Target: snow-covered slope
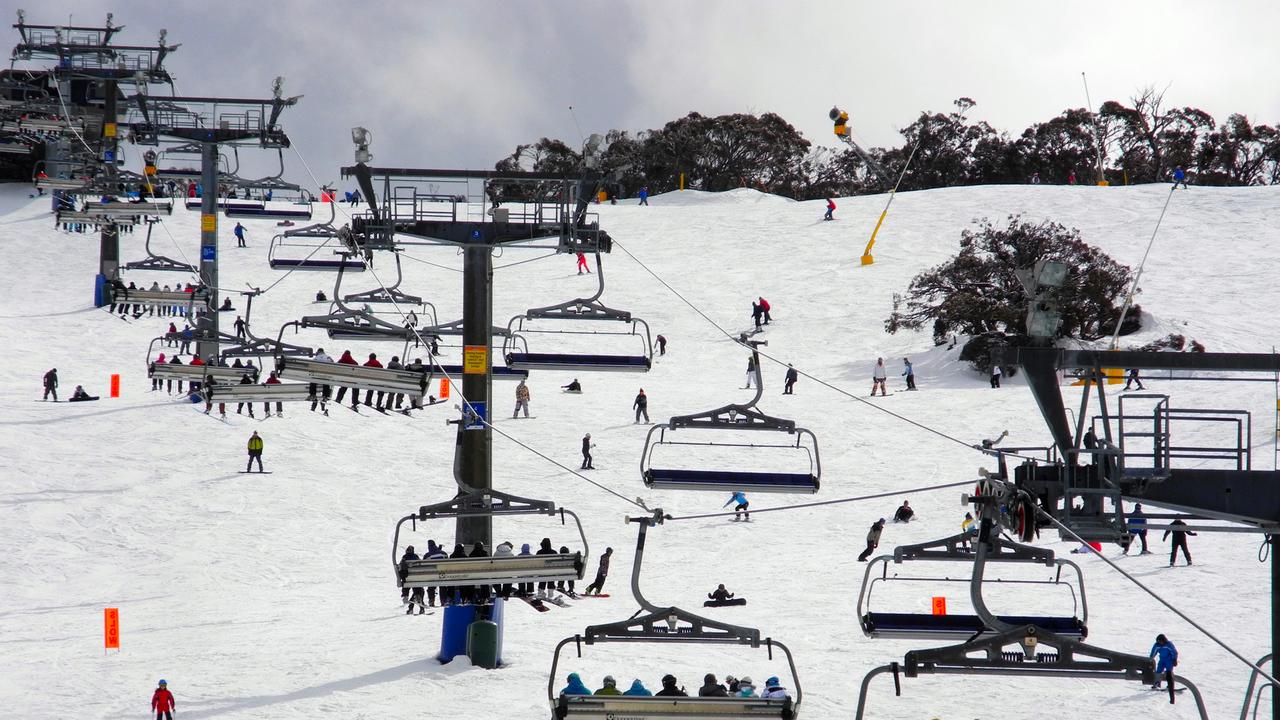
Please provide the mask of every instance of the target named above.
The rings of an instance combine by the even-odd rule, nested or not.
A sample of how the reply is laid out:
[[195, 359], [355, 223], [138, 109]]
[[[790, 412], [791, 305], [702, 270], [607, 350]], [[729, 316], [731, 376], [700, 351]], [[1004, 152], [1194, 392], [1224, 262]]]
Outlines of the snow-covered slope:
[[[99, 240], [54, 230], [47, 199], [27, 200], [25, 188], [1, 188], [0, 373], [0, 548], [0, 717], [30, 718], [68, 710], [83, 718], [141, 717], [157, 678], [167, 678], [183, 718], [545, 718], [547, 674], [554, 644], [590, 624], [624, 619], [637, 609], [627, 587], [636, 528], [622, 521], [639, 510], [495, 435], [495, 486], [520, 495], [552, 499], [582, 515], [594, 557], [607, 545], [616, 549], [606, 598], [539, 615], [523, 603], [509, 603], [503, 671], [435, 663], [441, 616], [405, 617], [393, 582], [391, 534], [398, 517], [452, 495], [453, 410], [442, 404], [410, 418], [334, 410], [329, 418], [290, 405], [283, 419], [218, 421], [163, 393], [148, 393], [145, 350], [168, 320], [122, 321], [90, 306]], [[1034, 187], [950, 189], [899, 195], [868, 268], [857, 260], [884, 200], [880, 196], [841, 200], [836, 222], [821, 223], [822, 202], [798, 203], [749, 191], [653, 197], [651, 207], [600, 205], [601, 220], [619, 244], [730, 331], [750, 326], [750, 299], [763, 295], [774, 305], [768, 352], [859, 396], [868, 392], [874, 359], [885, 357], [895, 390], [902, 356], [915, 359], [920, 392], [860, 403], [802, 379], [794, 396], [781, 396], [782, 367], [768, 362], [763, 410], [797, 420], [820, 438], [824, 476], [819, 501], [973, 478], [984, 456], [877, 410], [886, 409], [974, 444], [1007, 428], [1018, 446], [1048, 442], [1033, 400], [1017, 378], [998, 391], [923, 334], [884, 335], [891, 299], [916, 273], [949, 257], [971, 219], [1021, 213], [1074, 226], [1122, 263], [1137, 264], [1169, 188]], [[927, 643], [864, 638], [853, 610], [864, 566], [856, 561], [869, 522], [890, 514], [900, 500], [890, 499], [757, 515], [749, 525], [718, 518], [669, 522], [651, 533], [641, 585], [650, 601], [692, 608], [720, 581], [751, 603], [710, 613], [716, 618], [756, 627], [794, 650], [808, 718], [850, 717], [863, 673]], [[717, 511], [727, 495], [646, 491], [637, 470], [647, 427], [632, 425], [631, 400], [644, 387], [654, 420], [741, 400], [746, 356], [618, 248], [606, 260], [606, 304], [634, 312], [670, 340], [668, 352], [648, 375], [582, 374], [583, 396], [561, 394], [569, 375], [538, 371], [530, 379], [535, 420], [499, 423], [500, 429], [575, 468], [583, 432], [597, 441], [595, 481], [678, 516]], [[1143, 277], [1144, 341], [1177, 330], [1215, 350], [1268, 352], [1276, 340], [1274, 256], [1280, 189], [1193, 189], [1176, 193]], [[883, 677], [872, 686], [871, 715], [878, 718], [1193, 717], [1191, 705], [1118, 683], [987, 678], [978, 694], [971, 679], [905, 679], [901, 699]], [[1168, 571], [1164, 550], [1119, 562], [1252, 658], [1266, 653], [1269, 587], [1254, 535], [1201, 535], [1191, 540], [1196, 566]], [[1078, 556], [1086, 574], [1093, 644], [1144, 654], [1158, 631], [1169, 635], [1182, 651], [1180, 670], [1199, 683], [1216, 717], [1237, 711], [1247, 676], [1244, 667], [1094, 558]], [[561, 665], [596, 688], [605, 674], [654, 687], [670, 671], [692, 691], [704, 673], [786, 677], [784, 665], [748, 648], [659, 650], [628, 645], [591, 647]], [[596, 277], [575, 275], [571, 257], [503, 267], [536, 254], [510, 248], [496, 262], [495, 319], [592, 292]], [[1252, 410], [1255, 468], [1273, 467], [1275, 386], [1267, 383], [1151, 383], [1183, 405]], [[416, 247], [407, 252], [403, 289], [430, 298], [444, 322], [460, 315], [460, 259], [449, 249]], [[257, 300], [251, 321], [261, 335], [320, 307], [309, 301], [333, 277], [297, 271]], [[881, 549], [953, 534], [963, 516], [958, 489], [910, 496], [921, 521], [887, 528]], [[224, 218], [222, 287], [269, 286], [284, 275], [266, 266], [269, 221], [248, 221], [250, 249], [237, 249]], [[40, 376], [57, 366], [66, 395], [77, 383], [105, 396], [110, 373], [123, 375], [123, 398], [82, 405], [39, 403]], [[152, 238], [158, 253], [195, 258], [198, 215], [179, 209]], [[570, 543], [574, 538], [556, 523], [496, 522], [495, 541]], [[268, 476], [238, 474], [253, 429], [265, 437]], [[102, 607], [121, 610], [122, 653], [102, 653]], [[383, 356], [400, 353], [391, 344], [345, 345], [306, 333], [286, 339]], [[963, 605], [962, 586], [924, 586], [912, 601], [922, 611], [934, 594]], [[1063, 601], [1053, 592], [1009, 599], [1020, 612]], [[512, 385], [495, 382], [497, 418], [512, 404]], [[142, 231], [122, 241], [125, 261], [142, 257]], [[752, 495], [753, 509], [807, 499]], [[452, 543], [452, 527], [440, 526], [429, 536]], [[366, 272], [345, 290], [375, 286]], [[1065, 553], [1071, 546], [1047, 536], [1042, 542]]]

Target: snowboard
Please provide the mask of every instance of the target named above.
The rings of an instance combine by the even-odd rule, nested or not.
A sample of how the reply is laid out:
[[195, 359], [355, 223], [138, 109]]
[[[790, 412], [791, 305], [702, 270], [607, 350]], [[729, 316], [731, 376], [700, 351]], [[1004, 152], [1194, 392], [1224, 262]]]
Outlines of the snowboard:
[[548, 602], [562, 608], [568, 608], [572, 606], [561, 598], [555, 597], [549, 597], [547, 598], [543, 598], [544, 602]]
[[523, 597], [518, 598], [535, 609], [539, 612], [547, 612], [551, 609], [545, 605], [541, 600], [535, 598]]
[[68, 400], [67, 402], [83, 402], [96, 401], [100, 399], [98, 396], [89, 396], [91, 397], [79, 398], [80, 399], [73, 398]]
[[744, 598], [732, 598], [732, 599], [720, 601], [714, 600], [708, 600], [703, 602], [703, 607], [717, 607], [742, 606], [747, 604], [747, 600]]
[[611, 597], [610, 594], [583, 594], [575, 592], [565, 593], [571, 598], [577, 600], [593, 598], [607, 598]]
[[273, 474], [272, 471], [238, 471], [239, 474]]

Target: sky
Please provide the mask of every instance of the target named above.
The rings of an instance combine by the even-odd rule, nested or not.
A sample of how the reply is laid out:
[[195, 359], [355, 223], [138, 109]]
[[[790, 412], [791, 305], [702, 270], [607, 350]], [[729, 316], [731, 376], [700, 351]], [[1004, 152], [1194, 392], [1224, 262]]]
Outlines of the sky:
[[[978, 102], [970, 114], [1012, 134], [1086, 102], [1080, 74], [1086, 72], [1094, 106], [1111, 99], [1125, 100], [1145, 85], [1165, 89], [1169, 105], [1201, 107], [1220, 120], [1237, 111], [1257, 122], [1280, 124], [1280, 84], [1273, 80], [1280, 56], [1273, 29], [1280, 26], [1280, 3], [1268, 0], [1055, 3], [999, 0], [877, 3], [817, 0], [664, 0], [597, 2], [582, 0], [493, 0], [326, 3], [284, 0], [268, 3], [136, 0], [117, 4], [115, 22], [126, 27], [117, 42], [148, 45], [161, 27], [182, 47], [167, 61], [180, 94], [267, 97], [273, 77], [285, 76], [285, 93], [305, 95], [283, 118], [296, 150], [287, 156], [289, 178], [305, 179], [304, 161], [321, 182], [338, 181], [338, 167], [352, 163], [351, 126], [364, 126], [373, 133], [373, 165], [487, 168], [522, 144], [547, 136], [578, 145], [582, 136], [614, 129], [645, 131], [687, 114], [778, 113], [817, 145], [836, 146], [826, 114], [833, 104], [849, 110], [856, 136], [869, 147], [896, 144], [899, 130], [924, 110], [948, 112], [954, 99], [965, 95]], [[101, 23], [106, 14], [101, 0], [45, 0], [27, 7], [30, 23]]]

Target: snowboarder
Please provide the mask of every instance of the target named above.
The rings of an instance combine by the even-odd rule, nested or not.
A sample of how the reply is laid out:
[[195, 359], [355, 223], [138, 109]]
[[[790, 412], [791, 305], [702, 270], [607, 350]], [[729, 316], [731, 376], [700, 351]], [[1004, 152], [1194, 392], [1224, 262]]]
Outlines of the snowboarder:
[[591, 437], [590, 433], [586, 433], [582, 440], [582, 449], [583, 461], [580, 469], [594, 469], [593, 464], [593, 459], [591, 451], [595, 446], [591, 441]]
[[737, 599], [735, 594], [730, 592], [726, 589], [724, 584], [719, 584], [713, 592], [707, 594], [708, 600], [703, 603], [703, 607], [719, 607], [739, 605], [746, 605], [746, 599]]
[[[438, 560], [448, 558], [448, 554], [438, 545], [432, 540], [428, 540], [428, 545], [427, 552], [422, 558], [426, 560]], [[427, 605], [434, 606], [436, 602], [436, 588], [432, 587], [426, 588], [427, 594]], [[443, 606], [447, 590], [441, 589], [440, 594], [440, 600]], [[421, 595], [418, 599], [421, 600]]]
[[157, 690], [154, 691], [151, 703], [152, 711], [156, 713], [156, 720], [172, 720], [172, 714], [176, 706], [174, 698], [172, 694], [167, 688], [167, 681], [163, 679], [159, 679]]
[[664, 335], [660, 334], [656, 336], [655, 344], [660, 356], [664, 356], [666, 348], [667, 340]]
[[1187, 182], [1187, 178], [1186, 173], [1183, 167], [1179, 165], [1174, 168], [1173, 175], [1174, 180], [1173, 189], [1176, 189], [1179, 183], [1181, 183], [1184, 189], [1189, 189]]
[[1188, 535], [1194, 536], [1198, 534], [1193, 531], [1180, 529], [1188, 526], [1180, 518], [1176, 518], [1170, 523], [1170, 528], [1165, 531], [1162, 540], [1167, 539], [1172, 534], [1171, 552], [1170, 557], [1169, 567], [1174, 567], [1178, 549], [1181, 548], [1185, 559], [1188, 566], [1192, 565], [1192, 561], [1188, 548], [1186, 539]]
[[1130, 368], [1127, 373], [1126, 382], [1123, 390], [1128, 391], [1132, 383], [1137, 383], [1137, 390], [1143, 390], [1144, 388], [1139, 377], [1139, 368]]
[[1129, 545], [1124, 548], [1124, 554], [1127, 555], [1134, 539], [1139, 540], [1141, 545], [1140, 555], [1151, 554], [1148, 548], [1147, 541], [1147, 519], [1140, 503], [1136, 503], [1128, 518], [1129, 533], [1134, 536], [1131, 540]]
[[682, 688], [678, 687], [678, 680], [674, 675], [668, 674], [662, 678], [662, 689], [655, 694], [656, 697], [687, 697], [687, 693]]
[[721, 507], [727, 507], [731, 504], [735, 504], [734, 511], [734, 522], [738, 521], [740, 512], [744, 516], [745, 520], [749, 521], [749, 510], [748, 512], [749, 503], [744, 493], [740, 491], [736, 491], [726, 503]]
[[746, 371], [746, 384], [743, 389], [750, 389], [756, 373], [756, 362], [754, 353], [748, 357], [748, 361]]
[[1001, 378], [1003, 374], [1003, 371], [1000, 365], [993, 363], [990, 373], [990, 388], [997, 389], [1001, 387]]
[[728, 693], [726, 689], [722, 684], [718, 683], [714, 674], [709, 673], [704, 676], [704, 684], [699, 688], [698, 697], [727, 697]]
[[58, 386], [58, 380], [56, 368], [54, 368], [43, 375], [43, 383], [44, 393], [42, 399], [47, 401], [51, 393], [55, 402], [57, 401], [57, 394], [56, 389]]
[[582, 393], [582, 388], [579, 379], [575, 378], [568, 384], [562, 387], [567, 393]]
[[906, 389], [909, 391], [913, 391], [917, 390], [915, 383], [915, 378], [912, 364], [908, 358], [903, 358], [904, 369], [901, 375], [906, 378]]
[[771, 307], [770, 303], [762, 297], [759, 297], [758, 300], [762, 315], [764, 325], [770, 324], [771, 320], [771, 314], [770, 316]]
[[241, 316], [237, 316], [237, 318], [233, 324], [237, 339], [243, 339], [246, 337], [246, 324]]
[[758, 302], [752, 301], [752, 314], [755, 330], [759, 332], [762, 328], [762, 319], [763, 311]]
[[875, 396], [877, 387], [879, 388], [881, 396], [886, 396], [886, 382], [887, 372], [883, 362], [883, 358], [878, 358], [875, 366], [873, 370], [873, 384], [871, 396]]
[[603, 585], [607, 578], [612, 553], [613, 549], [609, 546], [600, 558], [597, 573], [594, 579], [584, 590], [584, 594], [591, 595], [599, 595], [603, 589]]
[[914, 510], [909, 506], [909, 502], [904, 500], [903, 504], [896, 509], [893, 520], [896, 523], [908, 523], [914, 519]]
[[1164, 634], [1158, 634], [1149, 654], [1150, 658], [1156, 659], [1155, 680], [1153, 684], [1153, 689], [1160, 690], [1162, 679], [1168, 678], [1172, 684], [1172, 670], [1178, 663], [1178, 652], [1175, 646], [1167, 638]]
[[885, 518], [881, 518], [872, 524], [867, 535], [867, 547], [858, 557], [859, 562], [865, 562], [871, 554], [878, 546], [885, 523]]
[[327, 297], [323, 290], [318, 290], [315, 297], [315, 302], [327, 302]]
[[264, 444], [262, 439], [257, 431], [253, 431], [251, 438], [248, 441], [247, 447], [249, 459], [245, 472], [250, 472], [256, 459], [260, 473], [264, 471], [261, 460]]
[[635, 411], [635, 424], [640, 423], [640, 419], [643, 414], [644, 423], [649, 423], [650, 419], [647, 410], [648, 399], [642, 387], [632, 404]]
[[576, 252], [577, 262], [577, 274], [581, 275], [585, 272], [587, 274], [591, 274], [584, 252], [580, 251]]
[[[401, 587], [401, 593], [402, 603], [408, 606], [405, 614], [412, 615], [415, 605], [422, 607], [422, 588], [412, 588], [414, 599], [410, 600], [411, 588], [405, 587]], [[416, 554], [414, 546], [410, 545], [406, 547], [397, 567], [402, 582], [406, 576], [409, 562], [419, 560], [419, 556]], [[421, 611], [425, 614], [425, 608]]]
[[[537, 588], [538, 592], [537, 597], [541, 599], [544, 598], [550, 598], [553, 594], [554, 586], [554, 582], [539, 582]], [[533, 554], [538, 555], [555, 555], [559, 553], [553, 548], [549, 538], [544, 537], [541, 541], [539, 549]]]
[[824, 221], [829, 221], [834, 220], [833, 214], [837, 206], [832, 198], [828, 197], [826, 200], [826, 212], [823, 218]]
[[241, 223], [237, 222], [237, 223], [234, 229], [234, 233], [237, 240], [237, 247], [247, 247], [245, 239], [245, 229]]
[[513, 419], [517, 417], [521, 409], [523, 408], [525, 418], [529, 418], [529, 407], [530, 393], [526, 383], [522, 378], [517, 386], [515, 391], [516, 399], [516, 405], [513, 411]]
[[642, 186], [639, 191], [639, 205], [645, 206], [649, 205], [648, 201], [649, 193], [647, 186]]
[[91, 396], [84, 390], [82, 386], [77, 385], [72, 395], [69, 400], [69, 402], [77, 402], [97, 400], [100, 399], [96, 396]]
[[788, 368], [784, 380], [784, 389], [783, 394], [793, 394], [793, 388], [798, 380], [798, 371], [794, 369], [793, 364], [788, 364]]

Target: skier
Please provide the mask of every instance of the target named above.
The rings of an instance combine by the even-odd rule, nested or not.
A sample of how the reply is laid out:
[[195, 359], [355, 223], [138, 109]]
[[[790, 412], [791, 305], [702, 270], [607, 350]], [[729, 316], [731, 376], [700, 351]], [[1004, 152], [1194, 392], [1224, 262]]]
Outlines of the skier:
[[[403, 404], [404, 397], [404, 393], [388, 393], [384, 409], [389, 410], [394, 409], [408, 415], [408, 410], [400, 411]], [[401, 370], [405, 369], [398, 356], [393, 356], [387, 365], [387, 369], [392, 370]]]
[[878, 546], [885, 523], [885, 519], [881, 518], [872, 524], [867, 535], [867, 548], [859, 555], [858, 560], [864, 563]]
[[738, 690], [736, 694], [737, 697], [751, 698], [756, 697], [755, 687], [749, 676], [743, 676], [738, 683]]
[[793, 394], [793, 388], [798, 379], [798, 373], [789, 362], [787, 371], [784, 380], [784, 389], [783, 394]]
[[1157, 660], [1157, 665], [1155, 671], [1155, 681], [1152, 689], [1160, 690], [1162, 679], [1168, 678], [1172, 684], [1172, 670], [1178, 663], [1178, 652], [1175, 646], [1167, 638], [1164, 634], [1158, 634], [1150, 652], [1149, 657]]
[[756, 373], [756, 366], [755, 353], [749, 356], [746, 371], [746, 384], [743, 389], [748, 389], [752, 388], [752, 383]]
[[770, 303], [762, 297], [759, 297], [758, 300], [763, 318], [763, 324], [768, 325], [771, 321], [771, 314], [770, 316], [771, 307]]
[[251, 438], [248, 441], [247, 447], [249, 459], [247, 467], [245, 472], [250, 472], [255, 460], [257, 461], [260, 473], [264, 471], [261, 460], [264, 444], [257, 431], [253, 431]]
[[[534, 588], [533, 583], [529, 582], [519, 583], [516, 594], [521, 597], [527, 598], [533, 595]], [[520, 552], [518, 556], [532, 556], [531, 547], [529, 543], [523, 543]]]
[[714, 674], [709, 673], [704, 676], [704, 684], [699, 688], [698, 697], [726, 697], [728, 694], [726, 688], [718, 682]]
[[674, 675], [668, 674], [662, 678], [662, 689], [655, 694], [656, 697], [687, 697], [687, 693], [682, 688], [678, 687], [678, 680]]
[[[380, 361], [376, 358], [376, 353], [370, 353], [368, 359], [362, 366], [380, 369], [384, 367]], [[384, 391], [378, 391], [375, 406], [378, 411], [384, 410], [383, 402], [384, 398]], [[369, 407], [372, 403], [374, 390], [367, 388], [365, 396], [364, 405]]]
[[565, 696], [589, 696], [593, 693], [585, 686], [577, 673], [570, 673], [567, 678], [567, 686], [560, 691], [560, 695]]
[[731, 504], [735, 504], [734, 511], [734, 521], [739, 521], [739, 513], [745, 516], [745, 520], [749, 521], [749, 510], [748, 512], [749, 503], [744, 493], [740, 491], [736, 491], [726, 503], [721, 507], [727, 507]]
[[966, 550], [970, 550], [970, 540], [971, 536], [976, 534], [977, 529], [975, 520], [970, 512], [966, 512], [965, 517], [961, 524], [962, 536], [962, 548]]
[[788, 696], [785, 688], [781, 686], [779, 678], [774, 676], [767, 679], [765, 683], [765, 690], [761, 695], [762, 698], [787, 698]]
[[513, 411], [513, 419], [517, 417], [521, 409], [523, 408], [525, 418], [529, 418], [529, 406], [530, 394], [526, 382], [522, 379], [517, 386], [515, 391], [516, 399], [516, 405]]
[[241, 223], [237, 222], [237, 223], [234, 229], [234, 233], [237, 240], [237, 247], [247, 247], [245, 239], [245, 229]]
[[154, 691], [151, 703], [152, 711], [156, 713], [156, 720], [172, 720], [172, 714], [176, 706], [174, 698], [172, 694], [167, 688], [167, 681], [163, 679], [159, 679], [157, 690]]
[[1174, 567], [1178, 549], [1181, 548], [1188, 567], [1193, 563], [1188, 549], [1186, 537], [1189, 535], [1194, 536], [1198, 533], [1189, 530], [1175, 529], [1180, 527], [1184, 528], [1188, 526], [1179, 518], [1175, 518], [1170, 525], [1172, 526], [1164, 532], [1161, 540], [1168, 539], [1171, 533], [1172, 537], [1171, 550], [1169, 567]]
[[591, 274], [585, 255], [581, 250], [576, 253], [577, 261], [577, 274], [582, 275], [584, 271], [588, 274]]
[[233, 324], [237, 339], [243, 339], [246, 337], [246, 324], [241, 316], [237, 316], [237, 318]]
[[[319, 404], [324, 415], [328, 417], [327, 403], [331, 396], [332, 392], [331, 386], [328, 383], [318, 387], [316, 383], [309, 383], [309, 395], [311, 402], [311, 411], [314, 412]], [[323, 348], [318, 348], [316, 353], [313, 357], [314, 362], [333, 363], [333, 359], [326, 353]]]
[[595, 446], [591, 441], [591, 437], [590, 433], [586, 433], [582, 440], [582, 447], [583, 461], [580, 469], [594, 469], [593, 464], [593, 459], [591, 451]]
[[903, 358], [904, 369], [901, 375], [906, 378], [906, 389], [910, 391], [917, 390], [915, 383], [915, 377], [912, 363], [910, 362], [908, 358]]
[[[432, 540], [428, 540], [428, 547], [423, 559], [428, 560], [435, 560], [446, 559], [448, 556], [444, 550]], [[436, 601], [436, 588], [432, 587], [426, 588], [428, 605], [434, 606]], [[441, 605], [444, 605], [445, 592], [442, 588], [440, 595]], [[421, 596], [417, 597], [421, 602]]]
[[666, 348], [667, 340], [664, 335], [660, 334], [656, 336], [655, 344], [660, 356], [664, 356]]
[[1144, 388], [1139, 377], [1139, 369], [1135, 368], [1128, 369], [1125, 385], [1123, 389], [1124, 391], [1128, 391], [1132, 383], [1137, 383], [1137, 390], [1143, 390]]
[[990, 388], [997, 389], [1001, 387], [1001, 378], [1003, 374], [1003, 370], [999, 364], [993, 364], [990, 373]]
[[832, 198], [828, 197], [826, 200], [826, 212], [823, 218], [824, 221], [829, 221], [834, 220], [833, 214], [837, 206]]
[[593, 695], [602, 696], [619, 696], [623, 693], [616, 687], [616, 679], [612, 676], [605, 676], [603, 679], [603, 686], [595, 691]]
[[56, 389], [58, 385], [58, 380], [56, 368], [54, 368], [43, 375], [43, 383], [44, 393], [42, 399], [47, 401], [51, 393], [55, 402], [57, 401], [57, 394]]
[[[204, 390], [204, 394], [206, 405], [205, 414], [210, 414], [213, 404], [212, 398], [214, 386], [219, 383], [215, 377], [210, 376]], [[225, 403], [219, 401], [219, 407], [220, 417], [225, 420], [226, 416]]]
[[895, 523], [907, 523], [914, 519], [914, 510], [909, 506], [909, 502], [904, 500], [903, 504], [896, 509], [893, 519]]
[[1173, 172], [1174, 183], [1173, 184], [1173, 189], [1176, 189], [1179, 183], [1181, 183], [1184, 189], [1189, 189], [1187, 182], [1185, 170], [1180, 166], [1176, 166]]
[[[414, 597], [412, 601], [410, 599], [411, 588], [405, 587], [401, 587], [401, 593], [402, 603], [408, 606], [405, 614], [412, 615], [415, 604], [420, 607], [422, 606], [422, 588], [413, 588], [412, 590]], [[399, 562], [398, 567], [401, 581], [402, 583], [406, 574], [409, 561], [419, 560], [419, 556], [416, 554], [414, 546], [408, 545]], [[421, 611], [425, 614], [425, 608]]]
[[158, 357], [155, 361], [151, 362], [148, 368], [148, 377], [151, 378], [151, 389], [153, 392], [159, 390], [163, 381], [159, 378], [155, 377], [155, 369], [158, 364], [163, 364], [166, 362], [164, 353], [160, 353]]
[[871, 396], [875, 397], [877, 386], [880, 390], [881, 396], [886, 396], [886, 381], [887, 373], [883, 363], [883, 358], [878, 358], [873, 373], [873, 384]]
[[625, 696], [637, 696], [648, 697], [654, 694], [644, 686], [641, 680], [637, 678], [633, 680], [633, 682], [629, 689], [622, 694]]
[[[576, 596], [575, 587], [575, 581], [571, 579], [567, 581], [556, 581], [556, 589], [571, 596]], [[558, 552], [562, 555], [570, 555], [572, 554], [567, 546], [561, 546]]]
[[639, 424], [642, 414], [646, 423], [651, 422], [647, 410], [648, 399], [642, 387], [632, 404], [635, 411], [635, 424]]
[[599, 595], [607, 578], [612, 553], [613, 549], [609, 546], [600, 558], [596, 576], [591, 583], [584, 590], [584, 594], [589, 595]]
[[[271, 371], [267, 380], [262, 384], [267, 385], [278, 385], [282, 384], [275, 371]], [[276, 406], [276, 417], [282, 418], [282, 402], [277, 399]], [[266, 417], [271, 417], [270, 404], [268, 401], [264, 401], [264, 413]]]
[[[336, 362], [336, 364], [353, 365], [359, 365], [352, 355], [350, 350], [345, 350]], [[344, 386], [339, 388], [335, 398], [335, 402], [341, 404], [342, 400], [348, 389]], [[354, 388], [353, 389], [352, 411], [353, 410], [358, 412], [358, 398], [359, 390]]]
[[639, 191], [639, 205], [645, 206], [649, 205], [648, 201], [649, 193], [647, 186], [642, 186]]
[[[241, 402], [237, 404], [237, 414], [242, 414], [242, 411], [247, 404], [249, 413], [250, 418], [255, 418], [254, 414], [252, 402]], [[253, 380], [249, 374], [244, 374], [239, 383], [241, 385], [250, 385], [254, 384]]]
[[1129, 549], [1132, 545], [1133, 539], [1139, 540], [1141, 545], [1140, 555], [1151, 554], [1148, 548], [1147, 541], [1147, 519], [1140, 503], [1136, 503], [1128, 519], [1129, 532], [1134, 538], [1131, 538], [1130, 544], [1124, 548], [1124, 554], [1128, 554]]
[[755, 330], [759, 332], [762, 328], [762, 319], [763, 311], [758, 302], [752, 301], [752, 314]]
[[[539, 549], [533, 554], [538, 555], [555, 555], [559, 553], [553, 548], [549, 538], [544, 537], [541, 541]], [[537, 598], [551, 598], [552, 592], [554, 586], [552, 582], [538, 582], [538, 591]]]

